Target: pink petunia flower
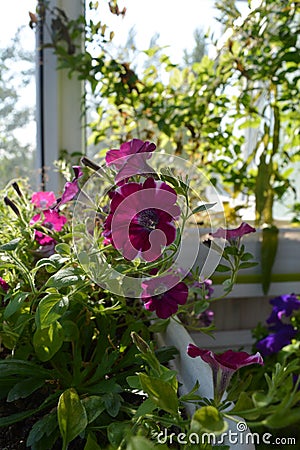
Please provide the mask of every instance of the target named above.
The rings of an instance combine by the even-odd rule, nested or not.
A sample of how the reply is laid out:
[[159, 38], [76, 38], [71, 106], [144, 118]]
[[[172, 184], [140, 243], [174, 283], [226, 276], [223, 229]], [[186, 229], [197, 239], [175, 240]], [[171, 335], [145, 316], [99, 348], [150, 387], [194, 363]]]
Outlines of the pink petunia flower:
[[180, 209], [176, 204], [177, 199], [177, 195], [173, 188], [160, 181], [156, 181], [152, 178], [147, 178], [143, 184], [133, 182], [124, 184], [115, 190], [111, 195], [110, 212], [105, 221], [103, 234], [106, 243], [112, 244], [116, 249], [121, 251], [123, 255], [126, 259], [131, 260], [138, 256], [142, 257], [145, 261], [153, 261], [159, 258], [162, 253], [162, 249], [169, 245], [175, 240], [176, 234], [176, 228], [174, 222], [179, 217]]
[[[172, 275], [166, 275], [165, 277], [153, 278], [143, 282], [142, 285], [142, 290], [141, 299], [145, 304], [145, 308], [150, 311], [155, 311], [157, 316], [162, 319], [166, 319], [174, 314], [178, 311], [178, 305], [182, 305], [186, 303], [188, 296], [188, 286], [183, 282], [179, 282], [179, 277]], [[154, 295], [158, 292], [158, 295]]]
[[30, 220], [30, 225], [32, 225], [38, 222], [42, 221], [41, 224], [50, 230], [61, 231], [64, 225], [67, 221], [67, 218], [58, 212], [54, 210], [46, 210], [42, 213], [37, 214]]
[[[63, 227], [67, 221], [67, 218], [59, 213], [58, 211], [54, 210], [45, 210], [42, 214], [37, 214], [30, 220], [30, 225], [33, 225], [39, 222], [47, 229], [57, 231], [61, 231]], [[42, 246], [52, 244], [56, 242], [52, 237], [47, 235], [41, 231], [35, 230], [35, 238], [38, 243]]]
[[56, 200], [54, 192], [50, 191], [41, 191], [37, 192], [34, 192], [32, 196], [31, 201], [37, 209], [38, 208], [43, 209], [47, 209], [51, 207], [51, 206], [55, 204]]
[[240, 226], [238, 228], [232, 229], [224, 229], [221, 227], [215, 232], [214, 233], [210, 233], [211, 236], [215, 238], [222, 238], [227, 240], [230, 242], [234, 241], [240, 238], [246, 234], [248, 234], [256, 231], [256, 229], [252, 227], [248, 224], [244, 222], [242, 222]]
[[55, 210], [56, 210], [64, 204], [68, 203], [69, 201], [73, 200], [79, 191], [78, 183], [78, 179], [82, 177], [83, 173], [80, 166], [73, 166], [74, 175], [75, 175], [72, 181], [70, 182], [66, 182], [64, 188], [63, 193], [61, 198], [57, 200], [57, 202], [55, 206]]
[[214, 400], [218, 403], [220, 402], [234, 372], [243, 367], [254, 364], [258, 364], [263, 365], [263, 359], [260, 353], [258, 352], [254, 355], [250, 355], [246, 352], [237, 352], [229, 350], [221, 354], [216, 354], [209, 350], [201, 349], [193, 344], [189, 344], [187, 350], [188, 355], [193, 358], [197, 357], [201, 357], [203, 361], [209, 364], [212, 370], [213, 375], [214, 393]]
[[8, 283], [1, 277], [0, 278], [0, 286], [5, 293], [9, 290], [10, 287]]

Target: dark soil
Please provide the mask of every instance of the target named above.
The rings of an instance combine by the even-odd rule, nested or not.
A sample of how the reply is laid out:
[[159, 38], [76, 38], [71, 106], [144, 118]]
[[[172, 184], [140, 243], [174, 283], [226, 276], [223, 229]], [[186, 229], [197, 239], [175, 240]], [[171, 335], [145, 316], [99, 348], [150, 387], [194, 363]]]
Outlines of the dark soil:
[[[44, 410], [38, 414], [32, 416], [21, 421], [5, 427], [0, 427], [0, 450], [30, 450], [26, 445], [27, 438], [33, 425], [44, 415], [49, 411]], [[4, 417], [15, 413], [19, 413], [24, 410], [34, 408], [39, 406], [43, 400], [42, 396], [33, 396], [35, 401], [31, 398], [30, 402], [25, 400], [19, 400], [16, 402], [8, 403], [4, 400], [0, 400], [0, 417]], [[68, 450], [82, 450], [85, 444], [83, 440], [78, 438], [68, 445]], [[61, 450], [62, 446], [62, 442], [60, 438], [56, 442], [54, 446], [46, 448], [48, 450]]]

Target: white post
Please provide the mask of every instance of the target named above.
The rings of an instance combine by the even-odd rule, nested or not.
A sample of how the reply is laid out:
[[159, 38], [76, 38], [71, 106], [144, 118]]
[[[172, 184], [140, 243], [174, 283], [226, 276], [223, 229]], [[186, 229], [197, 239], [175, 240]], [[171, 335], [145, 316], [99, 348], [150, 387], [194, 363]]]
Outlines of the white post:
[[[51, 24], [51, 18], [46, 11], [46, 23], [38, 24], [37, 38], [40, 49], [37, 49], [37, 57], [38, 61], [37, 70], [37, 143], [39, 168], [43, 167], [41, 180], [44, 190], [52, 190], [57, 193], [61, 190], [63, 183], [62, 177], [54, 170], [53, 162], [59, 158], [61, 150], [65, 150], [70, 154], [76, 152], [84, 153], [85, 147], [85, 138], [84, 117], [82, 105], [84, 90], [84, 83], [76, 78], [76, 74], [70, 79], [66, 70], [57, 68], [57, 58], [54, 54], [52, 48], [44, 48], [40, 46], [51, 42], [49, 31]], [[84, 0], [49, 0], [48, 5], [50, 10], [57, 7], [63, 10], [69, 19], [75, 19], [84, 13]], [[38, 1], [39, 7], [43, 6], [44, 1]]]

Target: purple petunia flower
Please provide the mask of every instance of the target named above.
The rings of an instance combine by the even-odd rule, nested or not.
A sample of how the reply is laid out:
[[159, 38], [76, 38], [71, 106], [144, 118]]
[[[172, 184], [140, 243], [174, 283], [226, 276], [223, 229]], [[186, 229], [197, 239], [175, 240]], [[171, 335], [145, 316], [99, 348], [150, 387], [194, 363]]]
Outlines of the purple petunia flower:
[[270, 302], [273, 306], [272, 313], [266, 321], [268, 323], [277, 323], [277, 321], [282, 319], [283, 315], [287, 317], [291, 317], [293, 310], [300, 310], [300, 302], [295, 294], [285, 295], [279, 296], [270, 300]]
[[79, 191], [78, 183], [78, 179], [83, 176], [83, 173], [80, 166], [73, 166], [74, 175], [75, 175], [72, 181], [70, 182], [66, 182], [64, 188], [64, 190], [61, 198], [57, 200], [57, 202], [55, 206], [55, 210], [56, 210], [64, 204], [74, 199], [74, 198], [77, 194]]
[[210, 233], [211, 236], [215, 238], [221, 238], [225, 239], [230, 242], [235, 241], [245, 235], [256, 231], [256, 229], [252, 227], [248, 224], [244, 222], [242, 222], [242, 223], [238, 228], [232, 229], [224, 229], [221, 227], [215, 232], [214, 233]]
[[[152, 152], [156, 149], [156, 145], [147, 141], [143, 141], [139, 139], [134, 139], [125, 143], [121, 144], [120, 149], [113, 149], [108, 151], [106, 155], [106, 161], [107, 165], [114, 164], [116, 168], [120, 170], [124, 164], [122, 158], [127, 157], [131, 155], [143, 153], [148, 153]], [[148, 158], [151, 156], [147, 154]]]
[[205, 327], [209, 327], [213, 322], [214, 318], [214, 312], [211, 310], [206, 310], [198, 315], [197, 318], [201, 324]]
[[156, 181], [152, 178], [147, 178], [143, 184], [133, 182], [124, 184], [115, 190], [111, 195], [110, 212], [105, 221], [103, 234], [106, 243], [112, 244], [116, 249], [120, 250], [125, 258], [132, 261], [137, 255], [148, 261], [153, 261], [160, 257], [162, 253], [162, 248], [168, 246], [175, 240], [176, 234], [176, 228], [173, 221], [179, 218], [180, 208], [176, 205], [177, 195], [173, 188], [160, 181]]
[[156, 145], [147, 141], [143, 141], [138, 139], [134, 139], [122, 144], [119, 150], [114, 149], [107, 152], [106, 157], [106, 162], [108, 166], [113, 165], [118, 171], [115, 180], [118, 185], [120, 185], [128, 180], [132, 176], [139, 174], [148, 174], [154, 172], [152, 168], [147, 164], [147, 160], [151, 157], [151, 153], [156, 149]]
[[216, 354], [209, 350], [201, 349], [193, 344], [189, 344], [187, 350], [188, 355], [194, 358], [199, 356], [204, 361], [209, 364], [212, 370], [213, 374], [214, 394], [214, 398], [217, 403], [221, 400], [225, 391], [228, 386], [233, 373], [243, 367], [254, 364], [258, 364], [263, 365], [263, 360], [261, 355], [258, 351], [255, 355], [250, 355], [245, 352], [237, 352], [229, 350], [221, 354]]
[[5, 293], [9, 290], [10, 287], [8, 283], [1, 277], [0, 278], [0, 286]]
[[[182, 282], [178, 282], [179, 278], [173, 275], [165, 275], [167, 276], [152, 279], [142, 282], [142, 290], [141, 299], [145, 304], [145, 308], [150, 311], [155, 311], [157, 316], [162, 319], [168, 318], [178, 311], [178, 305], [182, 305], [186, 303], [188, 296], [188, 288], [186, 284]], [[157, 291], [159, 295], [155, 295]]]
[[43, 209], [47, 209], [54, 205], [56, 201], [56, 198], [54, 192], [50, 191], [40, 191], [38, 192], [34, 192], [32, 196], [31, 201], [37, 209], [38, 208]]
[[286, 324], [282, 324], [281, 322], [277, 322], [277, 325], [272, 328], [277, 332], [268, 335], [264, 338], [256, 343], [256, 348], [260, 351], [263, 356], [268, 356], [275, 353], [279, 352], [283, 347], [290, 344], [292, 339], [296, 336], [297, 332], [292, 325]]

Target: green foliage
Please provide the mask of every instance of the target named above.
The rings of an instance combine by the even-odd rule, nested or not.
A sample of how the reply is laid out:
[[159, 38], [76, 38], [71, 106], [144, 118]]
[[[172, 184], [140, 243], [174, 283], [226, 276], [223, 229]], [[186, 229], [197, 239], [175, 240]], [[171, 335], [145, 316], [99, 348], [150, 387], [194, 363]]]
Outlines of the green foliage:
[[[264, 0], [243, 19], [232, 0], [218, 3], [219, 19], [230, 35], [221, 48], [216, 44], [216, 58], [211, 58], [204, 54], [204, 37], [199, 30], [195, 33], [195, 47], [192, 53], [185, 52], [186, 66], [175, 65], [153, 41], [153, 47], [143, 51], [147, 58], [143, 67], [134, 67], [132, 62], [138, 53], [131, 35], [129, 39], [132, 56], [126, 49], [111, 57], [111, 37], [102, 23], [86, 22], [82, 17], [76, 22], [61, 18], [67, 31], [68, 38], [54, 39], [52, 44], [59, 58], [60, 66], [68, 69], [71, 74], [87, 81], [91, 95], [91, 114], [89, 143], [100, 158], [109, 146], [116, 147], [121, 143], [135, 137], [155, 141], [168, 152], [188, 158], [200, 167], [212, 182], [231, 198], [246, 199], [240, 201], [246, 208], [250, 198], [255, 198], [256, 224], [272, 226], [274, 221], [274, 201], [284, 202], [288, 193], [295, 195], [295, 181], [291, 177], [294, 162], [299, 158], [299, 112], [297, 107], [299, 102], [299, 53], [297, 47], [299, 4], [292, 0]], [[73, 53], [68, 52], [69, 40], [81, 31], [84, 22], [89, 44], [84, 52], [73, 43]], [[272, 266], [271, 259], [268, 273], [264, 274], [264, 291], [268, 289]], [[228, 210], [228, 218], [237, 221], [239, 206], [237, 211]]]

